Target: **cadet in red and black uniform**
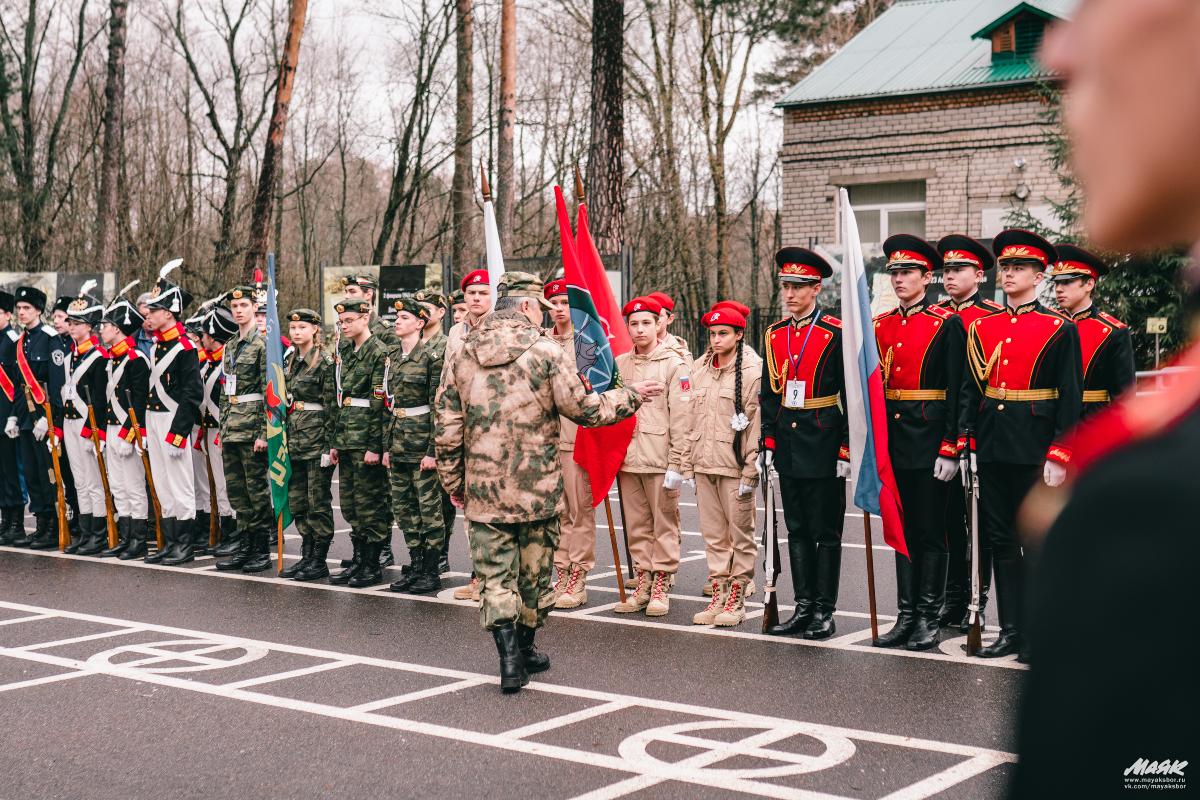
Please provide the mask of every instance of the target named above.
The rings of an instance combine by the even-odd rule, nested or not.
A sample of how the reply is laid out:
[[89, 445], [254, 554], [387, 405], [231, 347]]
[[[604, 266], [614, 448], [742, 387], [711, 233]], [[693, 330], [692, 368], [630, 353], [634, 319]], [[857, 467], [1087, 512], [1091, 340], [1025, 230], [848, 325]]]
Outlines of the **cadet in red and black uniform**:
[[845, 510], [845, 480], [849, 475], [848, 426], [838, 400], [843, 391], [843, 369], [840, 320], [818, 309], [816, 302], [823, 280], [833, 274], [830, 265], [817, 254], [804, 248], [786, 247], [775, 254], [782, 299], [790, 317], [770, 326], [764, 334], [761, 418], [765, 467], [773, 464], [778, 473], [788, 535], [788, 550], [796, 607], [791, 618], [766, 630], [771, 635], [803, 634], [806, 639], [826, 639], [835, 632], [834, 618], [840, 574], [841, 540]]
[[1023, 553], [1016, 532], [1016, 512], [1023, 498], [1041, 477], [1050, 487], [1062, 484], [1071, 452], [1062, 443], [1066, 433], [1078, 422], [1081, 403], [1081, 361], [1078, 330], [1068, 317], [1043, 306], [1037, 299], [1037, 287], [1046, 268], [1058, 259], [1053, 245], [1029, 231], [1005, 230], [993, 240], [1001, 285], [1009, 301], [1006, 310], [974, 321], [967, 331], [968, 370], [963, 382], [963, 426], [975, 432], [980, 485], [980, 528], [991, 544], [997, 587], [1001, 636], [978, 654], [984, 657], [1000, 657], [1020, 650], [1024, 575]]
[[[966, 330], [976, 319], [1004, 310], [1004, 306], [980, 295], [979, 286], [995, 263], [993, 253], [985, 246], [969, 236], [954, 234], [942, 238], [938, 243], [938, 251], [942, 258], [943, 287], [951, 298], [938, 304], [959, 315]], [[962, 492], [951, 489], [947, 501], [946, 523], [949, 558], [944, 607], [939, 620], [941, 626], [955, 626], [963, 633], [967, 632], [969, 621], [967, 605], [970, 593], [970, 555], [968, 549], [970, 538], [967, 526], [965, 497]], [[985, 536], [978, 538], [981, 579], [979, 614], [982, 623], [991, 581], [991, 550]]]
[[942, 267], [941, 255], [931, 244], [917, 237], [903, 234], [890, 237], [883, 244], [890, 281], [900, 303], [898, 308], [875, 317], [874, 327], [882, 368], [887, 412], [889, 452], [904, 512], [904, 530], [909, 554], [895, 554], [899, 613], [893, 628], [873, 642], [879, 647], [904, 646], [911, 650], [927, 650], [938, 643], [939, 617], [944, 599], [948, 554], [946, 536], [946, 504], [951, 482], [957, 474], [958, 400], [965, 357], [965, 332], [962, 321], [952, 310], [926, 303], [926, 292], [934, 270]]
[[1051, 271], [1057, 302], [1075, 323], [1079, 331], [1083, 372], [1082, 417], [1086, 417], [1105, 407], [1135, 382], [1136, 374], [1130, 331], [1120, 320], [1094, 307], [1092, 296], [1099, 279], [1108, 272], [1108, 267], [1099, 257], [1074, 245], [1058, 244], [1058, 260]]

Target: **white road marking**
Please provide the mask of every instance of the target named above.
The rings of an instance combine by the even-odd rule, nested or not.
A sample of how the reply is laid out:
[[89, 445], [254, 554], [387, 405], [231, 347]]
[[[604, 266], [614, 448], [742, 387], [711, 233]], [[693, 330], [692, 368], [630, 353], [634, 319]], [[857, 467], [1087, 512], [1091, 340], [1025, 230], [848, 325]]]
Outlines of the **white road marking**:
[[53, 648], [76, 643], [133, 634], [141, 631], [143, 629], [134, 627], [114, 630], [53, 641], [29, 645], [22, 647], [14, 648], [20, 650], [32, 650]]
[[52, 615], [44, 614], [36, 614], [22, 617], [0, 620], [0, 626], [18, 624], [52, 618]]
[[486, 684], [488, 681], [478, 678], [472, 678], [446, 684], [366, 703], [351, 707], [350, 710], [362, 713], [373, 712], [379, 710], [417, 701], [444, 694], [454, 693], [477, 686]]
[[333, 661], [326, 663], [267, 675], [224, 684], [225, 688], [238, 689], [284, 680], [291, 678], [352, 666], [352, 662]]
[[86, 671], [75, 671], [6, 684], [0, 685], [0, 692], [11, 691], [78, 678], [91, 676], [93, 673]]
[[[117, 652], [146, 652], [186, 659], [221, 649], [255, 653], [282, 652], [332, 662], [364, 665], [448, 679], [446, 692], [498, 682], [495, 676], [230, 636], [0, 601], [2, 608], [100, 624], [136, 628], [177, 638], [144, 646], [120, 648], [77, 660], [37, 651], [0, 648], [0, 655], [75, 670], [71, 675], [105, 675], [190, 692], [563, 761], [606, 769], [632, 776], [588, 795], [594, 797], [616, 797], [669, 780], [766, 797], [791, 798], [835, 797], [754, 779], [826, 768], [843, 762], [853, 755], [855, 741], [961, 756], [964, 761], [925, 777], [892, 795], [903, 800], [915, 800], [939, 792], [994, 766], [1016, 761], [1012, 754], [966, 745], [846, 728], [556, 684], [530, 683], [526, 691], [548, 693], [596, 702], [596, 706], [556, 716], [497, 735], [363, 711], [364, 704], [350, 708], [260, 693], [195, 679], [187, 679], [108, 660]], [[629, 707], [653, 709], [701, 718], [697, 721], [640, 731], [621, 742], [618, 756], [527, 740], [528, 736]], [[661, 761], [649, 755], [646, 746], [655, 741], [674, 741], [704, 748], [701, 753], [678, 762]], [[815, 738], [826, 744], [826, 754], [813, 756], [765, 746], [797, 736]], [[750, 728], [762, 732], [733, 741], [686, 736], [687, 731], [705, 728]], [[759, 768], [715, 769], [711, 766], [743, 753], [782, 764]], [[172, 645], [191, 649], [164, 650]], [[213, 658], [221, 666], [232, 663]]]

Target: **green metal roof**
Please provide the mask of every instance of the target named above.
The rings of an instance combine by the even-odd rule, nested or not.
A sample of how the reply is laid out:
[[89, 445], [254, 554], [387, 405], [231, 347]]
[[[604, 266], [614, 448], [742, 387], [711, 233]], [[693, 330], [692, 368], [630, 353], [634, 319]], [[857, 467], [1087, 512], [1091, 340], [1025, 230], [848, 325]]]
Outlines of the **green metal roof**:
[[992, 63], [990, 43], [983, 33], [1023, 10], [1045, 17], [1066, 19], [1077, 4], [1077, 0], [899, 0], [779, 100], [776, 106], [783, 107], [1027, 83], [1048, 74], [1034, 59], [1021, 59]]

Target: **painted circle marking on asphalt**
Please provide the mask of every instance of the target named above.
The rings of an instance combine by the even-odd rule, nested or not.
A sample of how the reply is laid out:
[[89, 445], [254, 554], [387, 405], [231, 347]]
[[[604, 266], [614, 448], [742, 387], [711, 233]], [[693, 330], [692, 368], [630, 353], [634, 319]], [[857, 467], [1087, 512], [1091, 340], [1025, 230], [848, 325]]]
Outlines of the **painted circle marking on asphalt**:
[[[87, 659], [87, 664], [112, 666], [124, 669], [133, 669], [158, 674], [166, 674], [202, 671], [232, 667], [259, 660], [268, 654], [268, 649], [252, 645], [226, 643], [200, 639], [178, 639], [128, 645], [110, 649], [93, 655]], [[141, 655], [147, 658], [115, 663], [114, 658], [126, 654]], [[154, 663], [188, 662], [177, 666], [153, 666]], [[225, 658], [214, 655], [221, 653], [235, 653], [233, 657]], [[167, 648], [185, 646], [178, 650]]]

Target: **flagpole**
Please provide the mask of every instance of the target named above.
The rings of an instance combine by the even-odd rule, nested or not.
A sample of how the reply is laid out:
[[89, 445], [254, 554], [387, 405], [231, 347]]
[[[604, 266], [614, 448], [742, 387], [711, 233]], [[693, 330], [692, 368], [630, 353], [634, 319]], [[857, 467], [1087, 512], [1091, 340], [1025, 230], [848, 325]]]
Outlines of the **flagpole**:
[[878, 639], [878, 627], [873, 559], [873, 541], [870, 514], [864, 510], [863, 515], [866, 552], [866, 566], [868, 586], [869, 611], [872, 637], [873, 642]]
[[[284, 538], [282, 520], [282, 514], [276, 515], [277, 523], [277, 551], [278, 573], [282, 573], [284, 566]], [[874, 607], [872, 598], [872, 609]]]
[[[625, 604], [626, 600], [625, 584], [620, 564], [620, 557], [616, 538], [610, 499], [606, 495], [604, 503], [614, 560], [614, 570], [616, 575], [618, 586], [620, 602]], [[628, 553], [628, 546], [625, 551]]]

